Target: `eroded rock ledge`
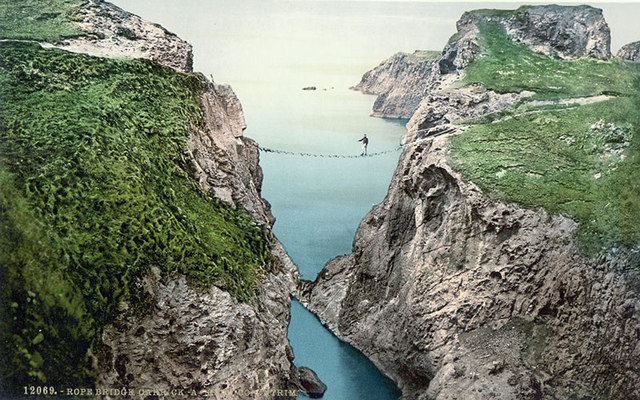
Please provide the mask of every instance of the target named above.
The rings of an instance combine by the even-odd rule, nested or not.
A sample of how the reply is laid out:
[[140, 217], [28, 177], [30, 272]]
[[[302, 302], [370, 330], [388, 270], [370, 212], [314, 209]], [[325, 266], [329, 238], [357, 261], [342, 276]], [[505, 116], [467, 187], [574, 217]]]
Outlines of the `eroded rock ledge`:
[[630, 43], [624, 46], [618, 51], [617, 56], [619, 58], [637, 63], [640, 63], [640, 41]]
[[75, 38], [66, 39], [60, 42], [46, 45], [48, 47], [55, 47], [69, 51], [103, 57], [123, 57], [152, 59], [162, 65], [168, 66], [182, 72], [192, 72], [193, 54], [191, 45], [159, 25], [149, 22], [114, 5], [103, 0], [89, 0], [86, 5], [82, 6], [75, 15], [76, 22], [85, 35]]

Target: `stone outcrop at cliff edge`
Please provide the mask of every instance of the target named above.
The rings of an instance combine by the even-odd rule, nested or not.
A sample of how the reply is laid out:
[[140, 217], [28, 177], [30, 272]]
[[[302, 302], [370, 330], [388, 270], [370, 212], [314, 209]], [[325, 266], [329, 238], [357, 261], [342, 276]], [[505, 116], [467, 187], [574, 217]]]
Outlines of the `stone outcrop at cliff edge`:
[[364, 74], [360, 82], [353, 89], [364, 93], [377, 95], [373, 108], [373, 115], [378, 117], [393, 118], [410, 118], [415, 111], [426, 92], [428, 79], [434, 60], [438, 58], [440, 52], [417, 51], [412, 54], [404, 53], [397, 53], [372, 70]]
[[146, 21], [139, 17], [103, 0], [90, 0], [77, 11], [74, 17], [74, 22], [85, 34], [78, 37], [65, 39], [59, 42], [46, 45], [50, 47], [56, 47], [69, 51], [103, 57], [126, 57], [151, 59], [162, 65], [168, 66], [182, 72], [191, 72], [193, 64], [193, 53], [191, 45], [174, 34], [157, 24]]
[[636, 63], [640, 63], [640, 41], [630, 43], [622, 47], [617, 53], [617, 57], [626, 60], [631, 61]]

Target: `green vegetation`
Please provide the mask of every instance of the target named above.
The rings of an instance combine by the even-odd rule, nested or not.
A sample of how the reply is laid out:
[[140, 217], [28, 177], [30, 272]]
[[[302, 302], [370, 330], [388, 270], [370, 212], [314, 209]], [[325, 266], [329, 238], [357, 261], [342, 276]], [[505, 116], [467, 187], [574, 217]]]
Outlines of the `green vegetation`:
[[75, 13], [85, 1], [79, 0], [51, 0], [47, 1], [37, 0], [0, 0], [0, 38], [5, 39], [56, 41], [70, 37], [80, 36], [84, 33], [72, 22]]
[[572, 61], [561, 60], [530, 50], [526, 45], [512, 41], [497, 23], [482, 23], [479, 38], [482, 55], [467, 67], [464, 80], [465, 84], [481, 83], [488, 88], [501, 93], [518, 92], [525, 90], [536, 92], [536, 98], [548, 99], [569, 97], [586, 96], [605, 93], [612, 94], [631, 95], [635, 93], [634, 81], [638, 68], [633, 64], [617, 60], [605, 62], [589, 58]]
[[139, 280], [153, 267], [186, 274], [196, 284], [221, 286], [247, 302], [270, 259], [265, 232], [244, 212], [230, 209], [203, 196], [189, 175], [184, 155], [188, 127], [198, 124], [202, 118], [199, 100], [204, 85], [197, 76], [181, 74], [146, 60], [109, 60], [55, 50], [45, 50], [31, 44], [11, 43], [0, 47], [0, 228], [0, 276], [2, 283], [0, 325], [0, 353], [9, 357], [3, 362], [1, 381], [16, 387], [33, 382], [80, 387], [92, 384], [91, 353], [102, 326], [112, 321], [122, 301], [129, 301], [135, 307], [145, 303]]
[[532, 51], [525, 46], [511, 41], [497, 26], [485, 25], [480, 34], [483, 55], [468, 67], [465, 80], [466, 84], [479, 83], [500, 92], [535, 91], [538, 99], [553, 99], [609, 93], [618, 95], [608, 100], [585, 105], [554, 103], [525, 103], [505, 112], [475, 121], [465, 133], [452, 138], [451, 160], [466, 178], [476, 183], [488, 194], [497, 198], [568, 215], [580, 224], [579, 235], [589, 252], [620, 245], [634, 245], [640, 242], [640, 66], [620, 61], [605, 62], [586, 59], [571, 61], [558, 60]]
[[439, 58], [442, 52], [438, 51], [424, 50], [417, 50], [413, 52], [415, 53], [408, 54], [409, 59], [420, 62], [421, 61], [433, 61]]

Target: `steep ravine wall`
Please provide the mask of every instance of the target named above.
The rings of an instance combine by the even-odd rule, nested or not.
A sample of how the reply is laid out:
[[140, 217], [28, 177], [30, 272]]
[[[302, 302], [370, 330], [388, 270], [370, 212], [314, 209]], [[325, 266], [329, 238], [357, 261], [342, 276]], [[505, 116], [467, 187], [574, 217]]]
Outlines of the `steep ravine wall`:
[[[141, 283], [147, 296], [148, 311], [140, 315], [137, 304], [120, 304], [121, 313], [113, 324], [104, 329], [97, 359], [98, 374], [96, 384], [98, 388], [126, 388], [133, 394], [132, 398], [194, 398], [203, 397], [227, 399], [273, 398], [277, 390], [295, 389], [298, 375], [291, 362], [293, 357], [287, 338], [290, 294], [295, 286], [295, 268], [277, 239], [270, 234], [274, 268], [262, 277], [253, 302], [244, 303], [218, 287], [196, 288], [181, 274], [163, 274], [156, 267]], [[251, 139], [243, 137], [245, 123], [241, 104], [229, 86], [207, 83], [200, 100], [204, 118], [202, 124], [191, 128], [183, 157], [203, 191], [231, 206], [247, 210], [255, 220], [269, 231], [273, 221], [268, 204], [260, 196], [262, 177], [257, 146]], [[192, 46], [155, 23], [150, 23], [107, 2], [91, 0], [77, 12], [77, 22], [86, 35], [52, 44], [42, 43], [43, 47], [55, 47], [70, 51], [105, 57], [147, 58], [185, 73], [192, 73]]]
[[[294, 286], [295, 268], [280, 244], [272, 237], [273, 252], [276, 268], [263, 278], [253, 304], [241, 303], [225, 291], [214, 286], [206, 290], [193, 288], [182, 275], [161, 276], [157, 269], [142, 283], [153, 305], [150, 312], [142, 316], [125, 312], [103, 335], [103, 349], [97, 387], [128, 387], [136, 393], [152, 387], [168, 398], [192, 398], [196, 395], [230, 399], [271, 398], [277, 390], [295, 389], [297, 374], [291, 363], [292, 354], [287, 337], [290, 294]], [[241, 106], [230, 87], [211, 84], [201, 98], [205, 115], [203, 127], [194, 128], [188, 139], [189, 154], [195, 175], [203, 190], [229, 204], [246, 209], [259, 223], [270, 224], [270, 211], [260, 196], [261, 172], [256, 144], [243, 136], [244, 120]]]
[[405, 399], [640, 399], [640, 313], [639, 276], [640, 252], [637, 248], [614, 248], [596, 255], [586, 254], [576, 235], [578, 224], [569, 218], [539, 209], [529, 209], [487, 196], [474, 184], [463, 179], [450, 162], [451, 136], [465, 134], [461, 121], [505, 109], [532, 93], [498, 94], [482, 88], [459, 88], [464, 69], [479, 53], [476, 22], [484, 17], [500, 21], [512, 37], [540, 51], [563, 57], [608, 57], [608, 30], [600, 12], [590, 8], [557, 8], [553, 6], [526, 9], [532, 12], [512, 20], [481, 13], [465, 14], [458, 24], [459, 31], [430, 71], [427, 94], [409, 124], [402, 155], [385, 200], [367, 215], [357, 231], [352, 254], [331, 261], [314, 282], [301, 282], [298, 296], [336, 335], [357, 347], [398, 383]]

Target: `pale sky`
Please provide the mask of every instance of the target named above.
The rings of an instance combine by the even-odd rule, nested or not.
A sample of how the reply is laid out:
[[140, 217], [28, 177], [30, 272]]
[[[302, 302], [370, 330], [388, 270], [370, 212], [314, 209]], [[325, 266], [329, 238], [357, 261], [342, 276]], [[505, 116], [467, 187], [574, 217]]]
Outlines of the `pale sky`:
[[[487, 0], [466, 0], [462, 1], [456, 0], [297, 0], [300, 1], [342, 1], [381, 2], [414, 2], [437, 3], [487, 3]], [[583, 2], [572, 0], [550, 0], [548, 1], [539, 1], [527, 2], [525, 3], [531, 5], [544, 4], [589, 4], [594, 3], [587, 1]], [[640, 3], [638, 0], [597, 0], [597, 3], [617, 4], [618, 3]], [[516, 5], [520, 4], [521, 2], [510, 0], [488, 0], [493, 3], [512, 3]]]

